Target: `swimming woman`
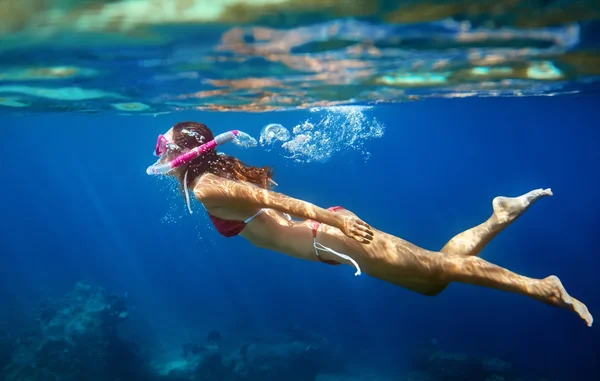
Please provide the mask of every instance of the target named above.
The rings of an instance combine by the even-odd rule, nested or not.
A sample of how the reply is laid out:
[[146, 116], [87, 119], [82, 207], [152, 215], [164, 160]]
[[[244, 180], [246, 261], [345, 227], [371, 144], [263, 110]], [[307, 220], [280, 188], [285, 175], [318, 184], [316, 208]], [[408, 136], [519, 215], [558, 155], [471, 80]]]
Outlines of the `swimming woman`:
[[355, 267], [357, 276], [363, 272], [371, 276], [427, 296], [436, 296], [452, 282], [471, 284], [525, 295], [547, 304], [573, 311], [590, 327], [594, 320], [585, 305], [568, 294], [557, 276], [549, 276], [543, 279], [527, 278], [477, 257], [487, 243], [542, 197], [553, 195], [550, 189], [537, 189], [516, 198], [496, 197], [492, 202], [493, 212], [487, 221], [455, 236], [439, 251], [426, 250], [402, 239], [371, 227], [351, 212], [341, 207], [324, 208], [271, 190], [273, 183], [271, 170], [247, 165], [234, 157], [218, 154], [215, 147], [234, 138], [240, 132], [232, 131], [214, 137], [207, 126], [194, 122], [180, 122], [158, 138], [155, 153], [159, 158], [156, 164], [148, 168], [147, 174], [166, 174], [174, 176], [180, 183], [189, 207], [190, 192], [203, 205], [217, 231], [225, 237], [242, 236], [255, 246], [282, 253], [296, 258], [320, 262], [331, 265], [350, 265]]

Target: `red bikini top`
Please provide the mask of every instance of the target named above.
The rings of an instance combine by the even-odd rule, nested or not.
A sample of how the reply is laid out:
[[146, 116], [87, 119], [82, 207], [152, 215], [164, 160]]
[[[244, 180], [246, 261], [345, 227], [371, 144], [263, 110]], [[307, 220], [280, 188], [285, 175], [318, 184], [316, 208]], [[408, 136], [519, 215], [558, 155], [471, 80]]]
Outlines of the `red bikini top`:
[[216, 217], [207, 212], [216, 229], [222, 236], [227, 237], [233, 237], [241, 233], [241, 232], [250, 221], [265, 211], [262, 207], [260, 210], [250, 217], [244, 221], [234, 220], [229, 220]]
[[242, 221], [222, 219], [214, 216], [207, 212], [207, 213], [216, 229], [218, 233], [225, 237], [232, 237], [236, 236], [241, 233], [241, 231], [246, 227], [246, 222]]

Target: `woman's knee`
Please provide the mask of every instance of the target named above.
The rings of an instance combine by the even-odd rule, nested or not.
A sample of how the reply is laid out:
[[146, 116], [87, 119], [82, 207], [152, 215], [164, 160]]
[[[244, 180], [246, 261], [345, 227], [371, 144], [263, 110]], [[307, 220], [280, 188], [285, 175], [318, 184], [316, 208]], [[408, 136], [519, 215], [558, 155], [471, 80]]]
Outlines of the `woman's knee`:
[[441, 290], [445, 288], [447, 284], [457, 280], [460, 271], [467, 263], [469, 257], [460, 256], [460, 255], [445, 254], [440, 252], [437, 252], [432, 255], [431, 261], [428, 266], [430, 279], [437, 284], [444, 285]]

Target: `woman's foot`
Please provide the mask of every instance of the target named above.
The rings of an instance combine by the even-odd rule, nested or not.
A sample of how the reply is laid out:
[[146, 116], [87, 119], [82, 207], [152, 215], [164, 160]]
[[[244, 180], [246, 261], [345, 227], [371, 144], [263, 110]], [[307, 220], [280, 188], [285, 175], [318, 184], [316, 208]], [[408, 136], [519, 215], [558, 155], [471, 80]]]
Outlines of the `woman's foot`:
[[503, 224], [512, 222], [517, 218], [539, 199], [543, 197], [554, 195], [549, 187], [548, 189], [539, 189], [533, 190], [521, 196], [513, 198], [499, 196], [493, 199], [493, 207], [494, 213], [499, 223]]
[[549, 289], [551, 293], [548, 299], [549, 304], [575, 312], [580, 317], [584, 320], [589, 327], [591, 327], [593, 323], [593, 318], [584, 304], [578, 300], [569, 295], [558, 277], [554, 276], [549, 276], [542, 281], [549, 284]]

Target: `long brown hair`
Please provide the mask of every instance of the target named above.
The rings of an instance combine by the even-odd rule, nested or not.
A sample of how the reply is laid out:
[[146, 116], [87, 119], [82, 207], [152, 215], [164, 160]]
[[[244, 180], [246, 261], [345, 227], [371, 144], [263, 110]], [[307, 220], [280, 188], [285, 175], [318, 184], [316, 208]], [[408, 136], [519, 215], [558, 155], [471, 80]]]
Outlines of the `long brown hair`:
[[[262, 188], [268, 189], [271, 187], [272, 169], [268, 167], [256, 167], [247, 165], [236, 158], [231, 156], [217, 154], [216, 149], [212, 149], [188, 163], [185, 171], [179, 171], [178, 176], [179, 182], [183, 185], [185, 174], [187, 170], [187, 187], [189, 188], [199, 176], [207, 172], [229, 179], [250, 182]], [[200, 145], [215, 139], [212, 132], [206, 125], [195, 122], [187, 121], [178, 123], [173, 126], [173, 141], [182, 151], [192, 149]]]

